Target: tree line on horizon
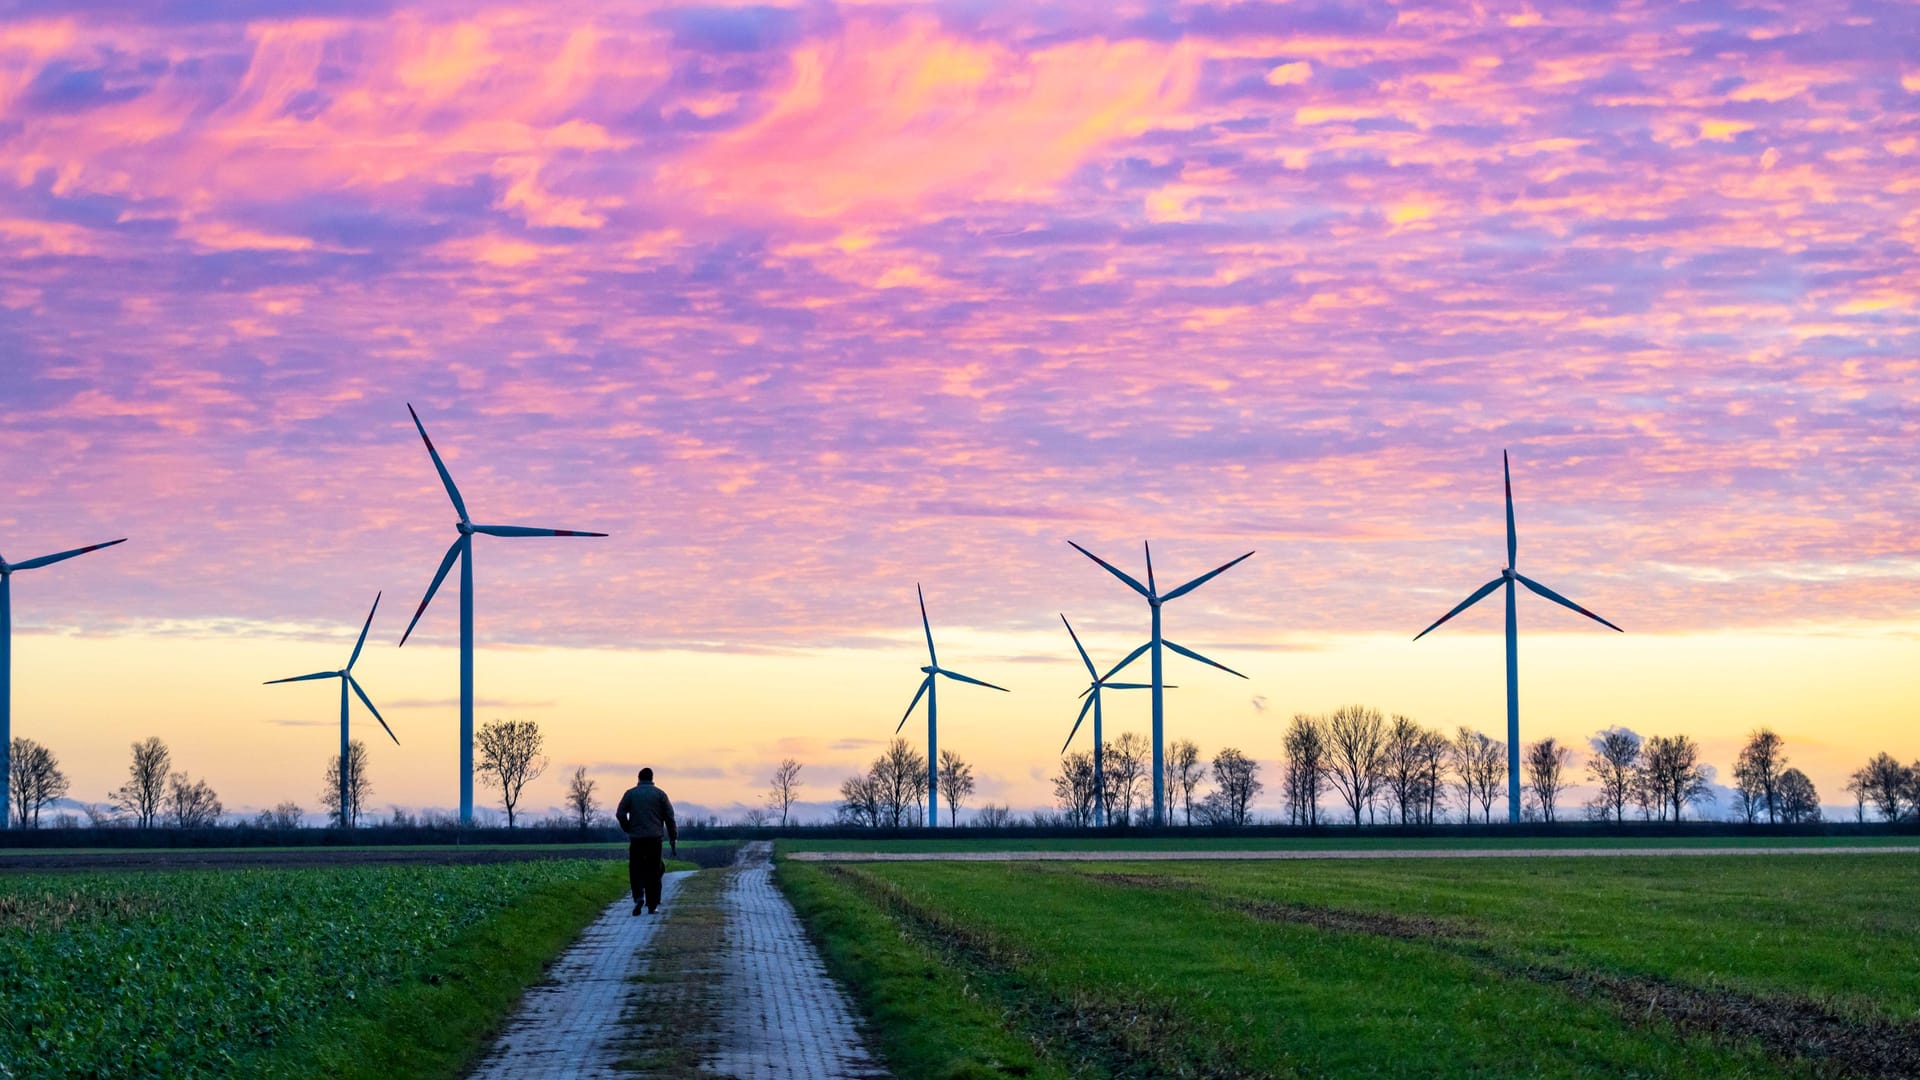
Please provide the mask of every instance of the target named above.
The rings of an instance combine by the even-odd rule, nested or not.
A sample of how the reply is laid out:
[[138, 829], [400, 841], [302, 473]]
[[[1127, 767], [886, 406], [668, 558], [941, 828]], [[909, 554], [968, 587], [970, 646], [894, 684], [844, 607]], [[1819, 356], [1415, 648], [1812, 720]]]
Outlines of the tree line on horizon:
[[[1286, 825], [1435, 824], [1446, 820], [1491, 823], [1507, 783], [1507, 744], [1463, 725], [1452, 736], [1368, 706], [1349, 704], [1326, 714], [1295, 713], [1285, 730], [1279, 780]], [[1645, 736], [1616, 725], [1591, 735], [1583, 764], [1571, 747], [1550, 736], [1524, 746], [1522, 756], [1523, 818], [1543, 822], [1563, 820], [1572, 809], [1595, 821], [1678, 821], [1716, 801], [1716, 772], [1687, 734]], [[282, 829], [305, 825], [304, 808], [291, 800], [231, 821], [211, 784], [174, 767], [171, 750], [156, 736], [132, 743], [127, 777], [105, 800], [55, 815], [54, 827], [205, 828], [223, 824]], [[976, 808], [973, 825], [1089, 827], [1103, 805], [1112, 825], [1145, 824], [1150, 814], [1151, 749], [1145, 737], [1126, 731], [1102, 746], [1102, 784], [1096, 783], [1092, 752], [1064, 753], [1051, 782], [1054, 805], [1021, 818], [1003, 804]], [[1166, 764], [1170, 815], [1189, 827], [1255, 824], [1253, 801], [1266, 788], [1260, 763], [1231, 746], [1206, 759], [1194, 742], [1182, 739], [1169, 743]], [[1782, 736], [1764, 727], [1751, 733], [1732, 766], [1731, 812], [1738, 821], [1794, 824], [1822, 820], [1818, 791], [1804, 772], [1789, 765]], [[862, 771], [846, 777], [839, 788], [835, 824], [903, 829], [923, 819], [928, 793], [925, 755], [897, 737]], [[535, 721], [497, 720], [476, 731], [476, 772], [499, 793], [509, 829], [518, 825], [523, 790], [548, 769], [542, 732]], [[1850, 775], [1844, 789], [1854, 800], [1856, 822], [1872, 813], [1885, 822], [1920, 820], [1920, 759], [1907, 765], [1882, 750]], [[71, 785], [52, 750], [30, 738], [11, 740], [11, 818], [18, 828], [42, 828], [45, 809], [70, 793]], [[396, 806], [384, 820], [371, 820], [372, 781], [364, 742], [350, 742], [347, 825], [454, 827], [452, 814], [410, 814]], [[788, 827], [801, 785], [802, 763], [787, 757], [774, 770], [763, 807], [750, 807], [736, 824], [752, 827]], [[568, 778], [564, 809], [539, 825], [584, 829], [606, 824], [593, 781], [579, 765]], [[941, 752], [940, 797], [954, 823], [978, 788], [973, 764], [948, 748]], [[317, 801], [335, 826], [340, 824], [339, 755], [329, 755]], [[1562, 805], [1578, 777], [1592, 784], [1594, 794], [1577, 808]], [[712, 814], [698, 824], [722, 824]]]

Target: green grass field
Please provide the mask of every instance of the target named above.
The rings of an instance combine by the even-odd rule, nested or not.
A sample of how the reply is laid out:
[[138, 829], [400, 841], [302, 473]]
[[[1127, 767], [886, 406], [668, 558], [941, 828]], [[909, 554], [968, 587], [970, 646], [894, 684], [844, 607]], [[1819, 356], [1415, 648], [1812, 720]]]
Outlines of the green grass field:
[[625, 892], [625, 867], [616, 861], [551, 860], [478, 865], [15, 874], [0, 876], [0, 1077], [453, 1077], [461, 1075], [524, 989], [605, 905]]
[[1787, 857], [1757, 855], [1696, 859], [1284, 862], [781, 864], [779, 875], [834, 969], [870, 1016], [896, 1074], [928, 1077], [1414, 1075], [1672, 1076], [1910, 1075], [1920, 1056], [1920, 861], [1908, 855]]
[[846, 852], [1081, 851], [1150, 851], [1479, 850], [1539, 848], [1693, 848], [1748, 847], [1759, 849], [1786, 847], [1920, 847], [1920, 835], [1879, 835], [1857, 836], [1809, 836], [1539, 837], [1509, 836], [1463, 837], [1320, 836], [1316, 837], [1223, 837], [1219, 836], [1040, 838], [1014, 836], [896, 840], [861, 839], [809, 839], [777, 841], [777, 849], [783, 852], [821, 851]]

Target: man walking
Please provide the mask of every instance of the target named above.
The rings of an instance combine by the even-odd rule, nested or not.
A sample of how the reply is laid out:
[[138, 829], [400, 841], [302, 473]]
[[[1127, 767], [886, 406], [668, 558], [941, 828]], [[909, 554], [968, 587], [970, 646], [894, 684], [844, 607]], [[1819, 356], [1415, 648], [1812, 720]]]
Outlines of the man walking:
[[629, 881], [635, 903], [632, 914], [638, 917], [644, 908], [649, 913], [656, 912], [661, 899], [664, 871], [662, 856], [662, 835], [677, 856], [677, 832], [672, 805], [666, 793], [654, 785], [652, 768], [641, 768], [638, 773], [638, 784], [624, 793], [618, 805], [615, 816], [620, 828], [629, 838]]

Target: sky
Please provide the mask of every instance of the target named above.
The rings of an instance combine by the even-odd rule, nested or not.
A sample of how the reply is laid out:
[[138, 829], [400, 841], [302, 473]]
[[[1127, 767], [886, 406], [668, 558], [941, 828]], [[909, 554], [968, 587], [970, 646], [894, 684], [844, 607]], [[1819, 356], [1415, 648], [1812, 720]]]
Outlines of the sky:
[[[1512, 453], [1521, 570], [1624, 627], [1622, 636], [1528, 595], [1520, 603], [1523, 737], [1583, 741], [1610, 724], [1697, 737], [1725, 779], [1743, 735], [1769, 724], [1837, 808], [1846, 773], [1879, 749], [1919, 759], [1920, 452], [1920, 12], [1902, 3], [828, 3], [688, 6], [353, 0], [10, 0], [0, 24], [0, 556], [20, 559], [125, 535], [126, 545], [13, 578], [14, 733], [51, 745], [87, 802], [120, 782], [129, 742], [156, 733], [235, 810], [316, 798], [338, 732], [331, 684], [256, 685], [341, 664], [377, 590], [385, 595], [358, 673], [402, 741], [372, 743], [376, 805], [454, 804], [457, 590], [450, 582], [404, 649], [393, 649], [453, 534], [453, 514], [405, 410], [415, 405], [478, 520], [609, 532], [608, 539], [482, 539], [475, 550], [480, 716], [539, 720], [554, 763], [526, 800], [543, 811], [582, 764], [612, 793], [645, 763], [684, 801], [732, 814], [790, 754], [820, 804], [893, 733], [924, 663], [913, 586], [923, 584], [943, 663], [1014, 691], [947, 690], [941, 742], [977, 763], [981, 800], [1040, 806], [1086, 679], [1059, 620], [1066, 613], [1104, 666], [1145, 638], [1145, 605], [1066, 544], [1070, 538], [1139, 575], [1149, 538], [1163, 584], [1258, 554], [1167, 610], [1168, 635], [1250, 676], [1172, 663], [1167, 733], [1275, 763], [1288, 716], [1366, 702], [1440, 728], [1504, 726], [1500, 605], [1489, 601], [1415, 645], [1409, 639], [1503, 565], [1500, 455]], [[1115, 698], [1107, 732], [1146, 729], [1145, 701]]]

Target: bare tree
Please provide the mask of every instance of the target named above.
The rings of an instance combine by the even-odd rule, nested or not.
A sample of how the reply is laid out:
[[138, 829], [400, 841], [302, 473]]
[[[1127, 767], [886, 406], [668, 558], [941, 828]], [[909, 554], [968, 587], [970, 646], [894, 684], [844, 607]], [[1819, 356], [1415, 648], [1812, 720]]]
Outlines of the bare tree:
[[1645, 742], [1643, 774], [1652, 799], [1659, 805], [1659, 820], [1666, 820], [1669, 811], [1676, 822], [1682, 819], [1684, 807], [1714, 800], [1711, 767], [1700, 762], [1698, 745], [1688, 736], [1683, 734], [1669, 737], [1651, 736]]
[[1094, 821], [1094, 809], [1099, 793], [1096, 789], [1092, 755], [1085, 753], [1069, 753], [1062, 757], [1059, 770], [1052, 779], [1055, 802], [1069, 825], [1083, 828]]
[[985, 829], [994, 830], [1005, 828], [1010, 824], [1012, 816], [1009, 806], [1004, 805], [986, 804], [979, 808], [976, 815], [976, 825]]
[[1411, 718], [1395, 713], [1388, 726], [1382, 754], [1383, 780], [1399, 822], [1404, 825], [1431, 821], [1433, 809], [1437, 802], [1437, 756], [1441, 746]]
[[1524, 763], [1527, 784], [1546, 822], [1554, 822], [1557, 799], [1565, 787], [1564, 773], [1573, 763], [1573, 752], [1550, 736], [1536, 742], [1527, 748]]
[[1183, 809], [1185, 824], [1192, 825], [1194, 795], [1205, 773], [1199, 748], [1191, 739], [1178, 739], [1168, 745], [1166, 758], [1167, 782], [1170, 803], [1169, 814], [1173, 805], [1178, 805]]
[[1131, 824], [1135, 802], [1144, 800], [1150, 762], [1150, 748], [1143, 737], [1130, 731], [1108, 742], [1104, 750], [1103, 771], [1105, 786], [1104, 796], [1109, 824]]
[[1314, 826], [1319, 824], [1319, 803], [1328, 766], [1328, 739], [1325, 722], [1319, 717], [1297, 712], [1292, 718], [1284, 739], [1285, 768], [1283, 797], [1288, 808], [1289, 822], [1297, 825]]
[[290, 801], [283, 801], [269, 810], [263, 810], [256, 816], [255, 823], [259, 828], [290, 829], [302, 827], [304, 811], [299, 805]]
[[1879, 753], [1855, 776], [1859, 778], [1865, 800], [1872, 803], [1884, 821], [1899, 821], [1908, 806], [1908, 793], [1913, 786], [1913, 774], [1885, 751]]
[[764, 828], [771, 822], [771, 813], [766, 807], [755, 806], [746, 810], [741, 820], [742, 825], [749, 828]]
[[770, 780], [767, 802], [769, 807], [779, 813], [781, 828], [788, 827], [791, 809], [797, 801], [802, 782], [799, 777], [803, 766], [796, 760], [790, 757], [784, 759], [776, 768]]
[[151, 828], [155, 823], [165, 799], [171, 762], [170, 751], [157, 736], [133, 744], [128, 780], [108, 796], [117, 809], [132, 816], [136, 825], [141, 828]]
[[368, 766], [369, 756], [365, 742], [356, 739], [349, 742], [348, 809], [343, 819], [340, 803], [340, 758], [337, 753], [329, 757], [319, 798], [322, 806], [331, 814], [336, 824], [349, 828], [357, 826], [373, 791]]
[[574, 818], [578, 828], [585, 830], [591, 826], [598, 808], [595, 793], [597, 782], [587, 776], [587, 767], [582, 765], [577, 767], [569, 779], [566, 797], [566, 803]]
[[959, 811], [964, 802], [975, 790], [975, 780], [972, 766], [952, 750], [942, 750], [939, 776], [940, 796], [948, 808], [948, 819], [950, 826], [958, 823]]
[[1623, 821], [1625, 810], [1632, 797], [1635, 776], [1640, 766], [1643, 740], [1638, 734], [1624, 727], [1614, 726], [1597, 733], [1588, 741], [1593, 753], [1587, 764], [1587, 774], [1599, 789], [1589, 806], [1590, 811], [1601, 820]]
[[1863, 768], [1855, 771], [1850, 775], [1844, 790], [1849, 794], [1854, 796], [1856, 801], [1856, 822], [1864, 822], [1865, 808], [1867, 800], [1867, 770]]
[[912, 824], [912, 815], [916, 807], [923, 808], [927, 785], [927, 762], [925, 756], [916, 750], [903, 738], [895, 738], [873, 764], [870, 771], [873, 778], [880, 808], [881, 823], [896, 828]]
[[1237, 749], [1229, 747], [1221, 750], [1212, 760], [1212, 773], [1215, 789], [1228, 824], [1243, 826], [1251, 822], [1250, 804], [1264, 786], [1258, 778], [1259, 765]]
[[486, 785], [500, 790], [509, 829], [515, 827], [517, 805], [526, 784], [543, 774], [550, 760], [542, 754], [544, 738], [535, 720], [496, 720], [482, 725], [474, 735], [478, 757], [476, 770]]
[[203, 780], [194, 780], [184, 771], [171, 773], [164, 806], [172, 824], [181, 829], [204, 828], [216, 824], [224, 809], [213, 789]]
[[1350, 705], [1338, 708], [1328, 717], [1327, 730], [1329, 751], [1327, 776], [1350, 809], [1354, 826], [1360, 825], [1360, 809], [1371, 800], [1378, 783], [1385, 738], [1384, 719], [1378, 710], [1366, 706]]
[[1821, 817], [1818, 793], [1812, 781], [1799, 769], [1787, 768], [1780, 775], [1778, 785], [1779, 808], [1782, 820], [1789, 824], [1820, 821]]
[[881, 798], [876, 772], [870, 771], [846, 777], [840, 788], [841, 800], [838, 809], [838, 816], [841, 821], [851, 824], [877, 828], [882, 822]]
[[1483, 823], [1490, 823], [1490, 809], [1506, 779], [1506, 748], [1504, 742], [1492, 739], [1484, 733], [1461, 726], [1452, 745], [1453, 766], [1462, 795], [1463, 819], [1470, 822], [1472, 806], [1478, 802], [1483, 814]]
[[[19, 824], [24, 828], [39, 828], [41, 810], [46, 805], [66, 794], [70, 785], [51, 750], [31, 739], [16, 737], [10, 743], [9, 777], [12, 799]], [[6, 813], [6, 807], [0, 807], [0, 813]]]
[[1776, 810], [1779, 799], [1779, 778], [1788, 761], [1782, 751], [1784, 740], [1770, 729], [1763, 727], [1752, 733], [1737, 758], [1734, 770], [1737, 790], [1750, 801], [1765, 806], [1769, 823], [1776, 822]]

